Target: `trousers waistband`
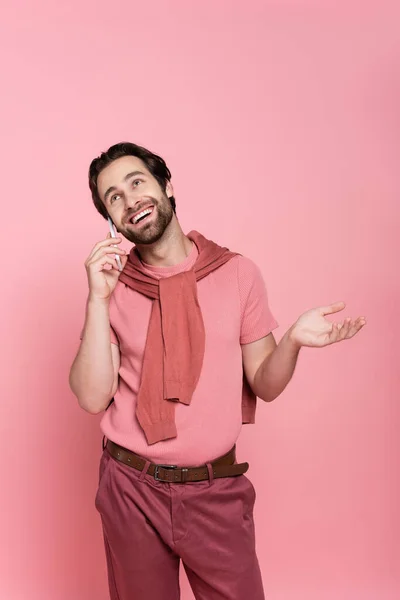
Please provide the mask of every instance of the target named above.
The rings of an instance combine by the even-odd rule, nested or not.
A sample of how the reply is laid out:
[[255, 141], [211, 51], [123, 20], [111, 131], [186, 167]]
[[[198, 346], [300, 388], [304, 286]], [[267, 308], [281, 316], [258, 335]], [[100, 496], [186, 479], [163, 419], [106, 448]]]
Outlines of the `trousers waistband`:
[[[179, 467], [175, 465], [170, 465], [150, 463], [146, 473], [158, 481], [172, 483], [178, 483], [195, 482], [210, 479], [210, 475], [209, 468], [207, 464], [195, 467]], [[210, 462], [213, 478], [229, 477], [241, 475], [247, 472], [249, 466], [247, 462], [238, 464], [235, 462], [236, 458], [236, 445], [228, 453]], [[142, 472], [148, 461], [144, 458], [121, 446], [108, 439], [105, 447], [112, 457], [120, 462]]]

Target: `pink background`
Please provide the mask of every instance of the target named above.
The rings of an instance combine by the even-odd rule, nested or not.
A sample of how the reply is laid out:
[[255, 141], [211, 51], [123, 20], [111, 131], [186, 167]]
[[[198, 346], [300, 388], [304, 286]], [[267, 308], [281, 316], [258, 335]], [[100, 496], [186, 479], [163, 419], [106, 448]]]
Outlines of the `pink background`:
[[[400, 597], [399, 465], [399, 356], [398, 349], [399, 257], [400, 9], [396, 2], [201, 2], [109, 2], [89, 0], [56, 3], [37, 0], [6, 3], [1, 22], [2, 238], [2, 385], [1, 416], [2, 441], [0, 597], [8, 600], [104, 600], [108, 598], [100, 521], [93, 504], [101, 442], [98, 419], [80, 410], [68, 387], [68, 371], [77, 348], [87, 290], [84, 261], [94, 243], [106, 235], [106, 224], [92, 207], [86, 180], [89, 161], [107, 146], [124, 138], [147, 146], [164, 156], [173, 173], [179, 216], [185, 231], [194, 228], [257, 261], [267, 281], [272, 309], [281, 324], [277, 337], [306, 309], [341, 299], [347, 302], [346, 316], [367, 315], [368, 325], [356, 340], [321, 350], [304, 350], [292, 384], [276, 402], [259, 407], [257, 426], [244, 428], [239, 445], [239, 458], [251, 461], [250, 475], [257, 488], [256, 522], [259, 554], [268, 600], [393, 600]], [[184, 600], [193, 598], [183, 578]]]

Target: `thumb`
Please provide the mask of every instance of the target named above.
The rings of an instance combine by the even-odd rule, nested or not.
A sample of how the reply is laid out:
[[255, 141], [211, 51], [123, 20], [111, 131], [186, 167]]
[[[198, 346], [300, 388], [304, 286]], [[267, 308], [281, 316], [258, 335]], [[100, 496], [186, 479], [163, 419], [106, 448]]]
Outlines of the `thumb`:
[[321, 312], [323, 316], [330, 314], [336, 313], [344, 309], [346, 305], [344, 301], [339, 301], [327, 306], [321, 308]]
[[124, 268], [129, 258], [129, 255], [127, 254], [124, 256], [120, 256], [122, 265], [123, 267]]

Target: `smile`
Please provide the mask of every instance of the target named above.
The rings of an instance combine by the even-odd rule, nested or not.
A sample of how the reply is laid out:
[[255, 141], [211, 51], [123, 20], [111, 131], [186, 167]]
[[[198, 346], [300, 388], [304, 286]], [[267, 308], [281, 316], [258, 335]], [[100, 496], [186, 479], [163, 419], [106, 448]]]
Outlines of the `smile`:
[[140, 222], [142, 222], [151, 215], [153, 211], [153, 206], [152, 208], [148, 208], [135, 215], [130, 221], [134, 226]]

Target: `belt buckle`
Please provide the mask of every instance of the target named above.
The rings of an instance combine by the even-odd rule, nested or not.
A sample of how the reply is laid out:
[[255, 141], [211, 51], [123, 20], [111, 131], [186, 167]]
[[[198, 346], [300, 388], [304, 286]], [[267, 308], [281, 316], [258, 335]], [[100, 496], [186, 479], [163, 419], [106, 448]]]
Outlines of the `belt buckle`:
[[161, 468], [175, 470], [173, 469], [177, 469], [177, 465], [171, 465], [159, 464], [155, 466], [154, 479], [157, 481], [164, 482], [168, 482], [159, 478], [159, 469]]

